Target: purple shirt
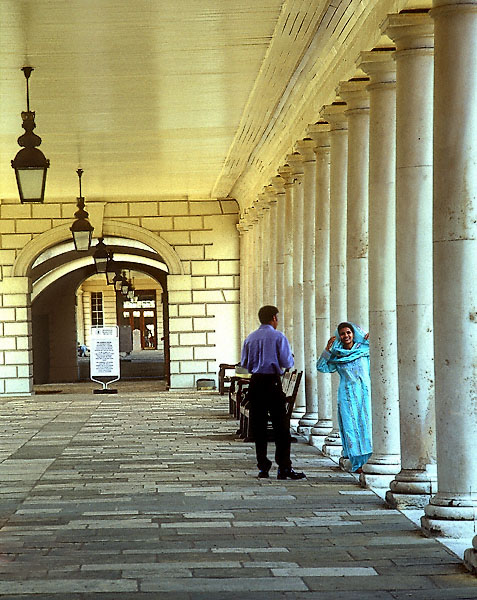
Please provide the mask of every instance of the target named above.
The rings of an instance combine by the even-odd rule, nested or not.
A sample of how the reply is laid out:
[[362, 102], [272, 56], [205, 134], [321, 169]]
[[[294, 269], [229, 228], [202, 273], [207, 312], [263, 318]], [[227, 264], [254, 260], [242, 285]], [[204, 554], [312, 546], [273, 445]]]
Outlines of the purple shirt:
[[241, 361], [241, 365], [248, 370], [249, 373], [268, 374], [275, 374], [280, 375], [283, 368], [290, 368], [294, 365], [294, 361], [291, 351], [289, 343], [285, 335], [281, 331], [274, 329], [270, 324], [262, 324], [258, 329], [250, 334], [246, 339], [242, 348]]

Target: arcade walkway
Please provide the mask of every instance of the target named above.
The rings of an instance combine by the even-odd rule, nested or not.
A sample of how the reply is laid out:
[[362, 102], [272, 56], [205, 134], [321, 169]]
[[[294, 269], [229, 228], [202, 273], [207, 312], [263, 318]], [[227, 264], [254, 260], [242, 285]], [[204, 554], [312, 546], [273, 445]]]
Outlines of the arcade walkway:
[[477, 579], [466, 571], [459, 560], [435, 540], [426, 538], [399, 512], [387, 509], [372, 491], [360, 488], [354, 477], [339, 470], [312, 447], [301, 442], [293, 445], [295, 467], [308, 473], [307, 481], [256, 480], [252, 445], [233, 440], [236, 424], [227, 414], [226, 399], [214, 393], [156, 392], [150, 382], [148, 390], [138, 391], [139, 385], [121, 388], [119, 395], [92, 395], [90, 383], [79, 393], [43, 393], [34, 397], [0, 399], [0, 528], [0, 599], [5, 600], [122, 600], [193, 599], [400, 600], [477, 599]]

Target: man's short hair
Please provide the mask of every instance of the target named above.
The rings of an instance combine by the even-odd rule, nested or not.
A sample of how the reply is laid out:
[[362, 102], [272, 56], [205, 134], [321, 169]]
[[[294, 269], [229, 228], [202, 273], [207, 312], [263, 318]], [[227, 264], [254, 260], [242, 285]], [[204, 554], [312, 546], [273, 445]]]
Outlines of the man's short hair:
[[270, 305], [265, 306], [261, 307], [258, 313], [258, 317], [261, 324], [267, 324], [271, 322], [274, 316], [278, 314], [279, 312], [278, 308]]

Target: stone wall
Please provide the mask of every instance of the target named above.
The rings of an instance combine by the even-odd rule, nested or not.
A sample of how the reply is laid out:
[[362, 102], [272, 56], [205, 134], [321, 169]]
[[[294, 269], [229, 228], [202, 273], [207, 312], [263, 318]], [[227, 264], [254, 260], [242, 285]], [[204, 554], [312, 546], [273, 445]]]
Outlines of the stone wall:
[[[86, 207], [97, 235], [118, 235], [133, 241], [143, 237], [142, 241], [156, 248], [169, 268], [167, 283], [168, 290], [171, 374], [171, 387], [194, 387], [198, 378], [216, 377], [219, 362], [238, 362], [240, 349], [239, 328], [239, 242], [236, 227], [238, 218], [236, 201], [230, 200], [153, 200], [98, 202], [87, 199]], [[29, 271], [36, 258], [44, 251], [58, 243], [70, 239], [69, 228], [73, 220], [76, 205], [69, 199], [63, 203], [46, 203], [40, 206], [0, 201], [0, 332], [3, 336], [0, 348], [0, 394], [30, 393], [32, 389], [31, 285]], [[136, 263], [130, 268], [141, 270]]]

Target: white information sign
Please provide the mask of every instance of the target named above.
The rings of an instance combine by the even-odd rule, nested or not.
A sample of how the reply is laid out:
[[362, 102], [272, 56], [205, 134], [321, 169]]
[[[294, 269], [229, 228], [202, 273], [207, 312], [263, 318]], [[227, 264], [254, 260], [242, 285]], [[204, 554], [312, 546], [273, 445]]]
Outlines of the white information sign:
[[114, 380], [119, 379], [120, 375], [119, 336], [119, 330], [118, 326], [107, 326], [103, 327], [91, 327], [91, 334], [90, 360], [91, 378], [93, 381], [95, 377], [110, 377]]

